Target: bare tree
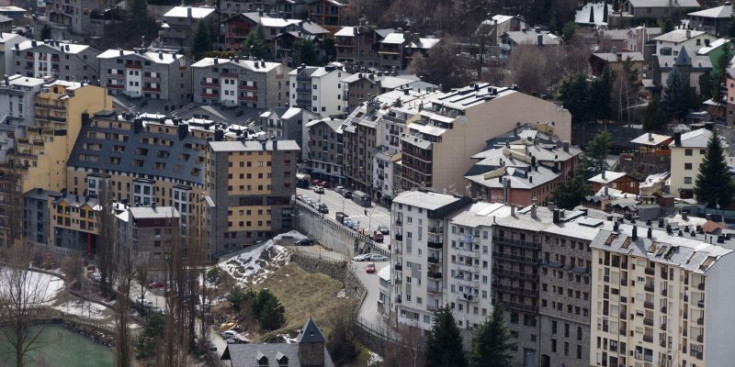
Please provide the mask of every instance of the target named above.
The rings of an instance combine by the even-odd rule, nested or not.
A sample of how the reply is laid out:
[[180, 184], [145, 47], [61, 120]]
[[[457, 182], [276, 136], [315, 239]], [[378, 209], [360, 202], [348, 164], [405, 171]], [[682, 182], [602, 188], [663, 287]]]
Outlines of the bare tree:
[[28, 267], [34, 256], [29, 247], [16, 243], [7, 252], [7, 267], [0, 269], [0, 324], [6, 325], [0, 329], [0, 334], [6, 342], [12, 346], [17, 367], [22, 367], [27, 363], [26, 359], [29, 353], [46, 347], [52, 341], [43, 337], [44, 325], [35, 325], [35, 320], [39, 317], [45, 304], [53, 300], [56, 295], [49, 292], [50, 278], [44, 274], [29, 271]]
[[112, 297], [114, 292], [113, 288], [117, 278], [117, 266], [119, 258], [119, 252], [115, 227], [115, 215], [113, 211], [113, 200], [110, 186], [107, 181], [103, 181], [98, 197], [100, 208], [98, 215], [99, 233], [97, 241], [96, 258], [100, 274], [100, 288], [101, 292], [104, 297]]
[[423, 351], [426, 344], [426, 340], [425, 335], [422, 329], [406, 325], [399, 325], [398, 330], [399, 341], [393, 340], [387, 341], [384, 350], [384, 358], [383, 367], [404, 367], [402, 366], [417, 367], [424, 366], [425, 364]]
[[546, 73], [547, 65], [547, 59], [542, 48], [531, 44], [514, 47], [507, 63], [509, 72], [507, 84], [516, 84], [521, 92], [532, 94], [533, 93], [544, 93], [546, 89], [548, 77]]
[[139, 283], [141, 291], [140, 297], [145, 299], [145, 295], [147, 288], [148, 281], [150, 278], [150, 273], [149, 268], [151, 264], [148, 258], [136, 257], [136, 262], [135, 266], [134, 277], [135, 281]]
[[118, 268], [119, 278], [117, 282], [117, 294], [118, 298], [115, 304], [115, 359], [116, 367], [129, 367], [132, 363], [132, 338], [130, 330], [131, 294], [131, 288], [137, 267], [133, 253], [128, 245], [121, 252], [119, 257]]

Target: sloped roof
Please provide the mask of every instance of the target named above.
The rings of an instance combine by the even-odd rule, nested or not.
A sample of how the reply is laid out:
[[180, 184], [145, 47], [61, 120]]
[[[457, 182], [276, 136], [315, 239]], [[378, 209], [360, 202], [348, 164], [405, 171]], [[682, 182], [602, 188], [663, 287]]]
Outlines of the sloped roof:
[[[631, 5], [635, 7], [639, 7], [648, 8], [646, 7], [655, 8], [665, 8], [671, 6], [671, 0], [627, 0]], [[699, 8], [700, 4], [695, 0], [677, 0], [678, 7], [683, 8]]]
[[603, 172], [587, 180], [590, 182], [596, 183], [605, 184], [612, 182], [627, 175], [625, 172], [605, 171], [603, 179]]
[[176, 6], [163, 15], [165, 17], [180, 18], [188, 18], [188, 9], [191, 9], [191, 14], [193, 19], [201, 19], [205, 18], [215, 11], [215, 8], [200, 7]]
[[675, 62], [677, 66], [688, 66], [692, 65], [692, 61], [690, 56], [688, 54], [686, 47], [682, 47], [679, 52], [676, 58], [676, 62]]
[[680, 29], [676, 29], [672, 31], [661, 35], [653, 39], [656, 41], [672, 42], [677, 43], [683, 42], [689, 39], [698, 37], [707, 34], [703, 31], [693, 30]]
[[681, 145], [677, 146], [675, 141], [670, 142], [670, 146], [675, 147], [705, 148], [707, 145], [713, 133], [705, 128], [698, 129], [688, 132], [681, 135]]
[[323, 335], [318, 327], [311, 317], [310, 317], [305, 324], [300, 333], [297, 337], [297, 343], [324, 343], [325, 339]]
[[631, 141], [631, 143], [649, 146], [655, 146], [663, 143], [673, 138], [670, 136], [651, 133], [645, 133], [636, 138]]
[[732, 13], [733, 9], [732, 5], [723, 5], [716, 7], [702, 10], [690, 13], [688, 13], [688, 16], [693, 16], [707, 18], [720, 18], [727, 19], [731, 18]]
[[[593, 56], [597, 57], [605, 61], [610, 63], [617, 62], [621, 62], [630, 58], [634, 62], [643, 62], [644, 60], [642, 53], [638, 52], [621, 52], [617, 53], [594, 53]], [[622, 57], [619, 60], [618, 56]]]

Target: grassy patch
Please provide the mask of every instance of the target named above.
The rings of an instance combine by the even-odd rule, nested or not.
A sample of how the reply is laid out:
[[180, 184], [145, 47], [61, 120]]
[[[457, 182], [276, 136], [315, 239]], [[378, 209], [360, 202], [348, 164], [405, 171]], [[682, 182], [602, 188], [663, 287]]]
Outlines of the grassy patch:
[[[336, 315], [352, 312], [360, 301], [352, 298], [338, 298], [337, 295], [343, 287], [342, 283], [322, 273], [308, 273], [295, 264], [291, 263], [277, 269], [262, 283], [257, 285], [254, 289], [268, 288], [279, 300], [285, 309], [286, 317], [286, 325], [278, 331], [269, 333], [269, 335], [286, 332], [294, 336], [293, 331], [301, 328], [309, 317], [313, 317], [326, 337], [330, 334], [332, 327], [332, 321]], [[252, 334], [254, 340], [258, 340], [257, 334]]]

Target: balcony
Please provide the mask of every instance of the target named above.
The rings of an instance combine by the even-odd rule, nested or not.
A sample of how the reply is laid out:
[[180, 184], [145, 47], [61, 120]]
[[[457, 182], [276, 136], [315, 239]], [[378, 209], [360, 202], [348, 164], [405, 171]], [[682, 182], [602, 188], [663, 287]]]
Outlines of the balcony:
[[400, 227], [401, 225], [402, 227], [402, 221], [400, 220], [396, 220], [395, 225]]
[[644, 290], [647, 292], [653, 292], [654, 290], [654, 284], [650, 283], [652, 284], [645, 284], [644, 286]]
[[429, 304], [426, 305], [426, 310], [432, 312], [437, 312], [440, 308], [440, 306]]
[[646, 275], [655, 275], [655, 268], [651, 267], [646, 267], [644, 271]]
[[535, 305], [531, 305], [520, 303], [504, 301], [498, 301], [498, 303], [502, 305], [505, 311], [506, 310], [517, 310], [534, 313], [537, 312], [537, 308]]
[[493, 251], [493, 256], [497, 259], [501, 259], [508, 260], [516, 262], [520, 262], [522, 263], [535, 265], [539, 263], [539, 259], [532, 257], [528, 257], [497, 252], [498, 251]]
[[462, 295], [458, 295], [458, 300], [460, 301], [477, 302], [479, 301], [479, 297], [477, 297], [473, 295], [465, 293], [460, 294]]
[[444, 229], [441, 227], [431, 227], [433, 228], [429, 228], [429, 230], [428, 230], [430, 234], [442, 234], [444, 233]]
[[403, 238], [402, 234], [396, 233], [394, 237], [395, 237], [395, 240], [400, 241], [402, 241], [402, 236]]
[[154, 92], [158, 93], [162, 90], [160, 88], [156, 87], [142, 87], [142, 90], [148, 92]]
[[705, 285], [704, 283], [700, 283], [697, 285], [697, 289], [699, 290], [703, 290], [701, 291], [705, 290]]
[[239, 96], [238, 99], [240, 101], [257, 101], [257, 96], [249, 96], [251, 97], [245, 96]]
[[654, 308], [653, 306], [653, 302], [651, 301], [647, 301], [645, 302], [644, 303], [644, 307], [648, 309], [652, 309]]
[[525, 296], [538, 297], [538, 290], [532, 289], [521, 288], [516, 286], [512, 286], [504, 285], [496, 283], [492, 286], [497, 289], [502, 291]]
[[427, 242], [427, 246], [430, 248], [435, 249], [442, 249], [443, 246], [441, 242]]
[[437, 294], [441, 294], [442, 292], [442, 288], [438, 286], [432, 286], [430, 285], [426, 287], [428, 293]]
[[703, 308], [705, 304], [705, 302], [703, 298], [701, 301], [700, 299], [697, 303], [698, 307]]
[[625, 312], [621, 312], [619, 313], [620, 319], [626, 319], [627, 317], [627, 313]]
[[512, 246], [525, 248], [533, 250], [538, 250], [540, 247], [540, 243], [536, 243], [528, 241], [523, 241], [515, 239], [505, 238], [495, 238], [493, 241], [500, 244]]
[[206, 82], [208, 81], [201, 81], [200, 84], [203, 87], [219, 87], [219, 83], [214, 81]]
[[668, 292], [667, 293], [667, 289], [665, 288], [661, 290], [661, 295], [664, 297], [666, 297]]
[[643, 340], [646, 342], [653, 342], [653, 336], [649, 335], [643, 335]]
[[221, 77], [232, 78], [237, 78], [238, 76], [237, 72], [221, 72], [220, 75]]
[[397, 271], [402, 271], [402, 264], [395, 264], [394, 269]]
[[509, 277], [527, 280], [531, 280], [532, 281], [537, 280], [537, 274], [531, 273], [508, 270], [501, 268], [495, 268], [494, 271], [497, 276]]
[[703, 335], [698, 335], [696, 338], [697, 342], [702, 343], [703, 343]]
[[648, 318], [644, 318], [643, 321], [644, 325], [652, 326], [653, 324], [653, 319]]
[[138, 69], [142, 69], [142, 65], [138, 65], [133, 63], [126, 63], [125, 66], [125, 68]]
[[[442, 277], [442, 273], [437, 271], [428, 271], [427, 274], [428, 278], [437, 279], [441, 279]], [[396, 270], [398, 270], [397, 268]]]
[[620, 329], [619, 327], [619, 334], [622, 335], [626, 335], [626, 329], [621, 327]]
[[661, 326], [661, 330], [666, 331], [667, 329], [667, 325], [666, 323], [662, 323]]
[[667, 307], [666, 306], [662, 306], [661, 308], [661, 312], [664, 313], [668, 312], [667, 311]]
[[239, 91], [240, 90], [244, 90], [255, 91], [257, 90], [257, 86], [249, 86], [245, 84], [242, 84], [238, 86]]
[[701, 317], [697, 319], [697, 324], [700, 325], [704, 325], [704, 319], [705, 318]]
[[438, 264], [440, 261], [441, 260], [437, 257], [431, 256], [427, 258], [427, 261], [430, 263]]
[[396, 277], [395, 279], [394, 277], [394, 281], [393, 284], [402, 284], [402, 279], [398, 277]]

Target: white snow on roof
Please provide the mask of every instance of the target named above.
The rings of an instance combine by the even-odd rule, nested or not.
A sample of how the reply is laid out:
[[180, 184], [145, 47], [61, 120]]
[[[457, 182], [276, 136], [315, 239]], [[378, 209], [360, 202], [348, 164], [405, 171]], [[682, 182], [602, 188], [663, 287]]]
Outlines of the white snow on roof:
[[191, 9], [191, 15], [193, 19], [201, 19], [206, 17], [216, 10], [213, 8], [197, 7], [177, 6], [166, 13], [165, 12], [164, 17], [181, 18], [188, 18], [188, 9]]

